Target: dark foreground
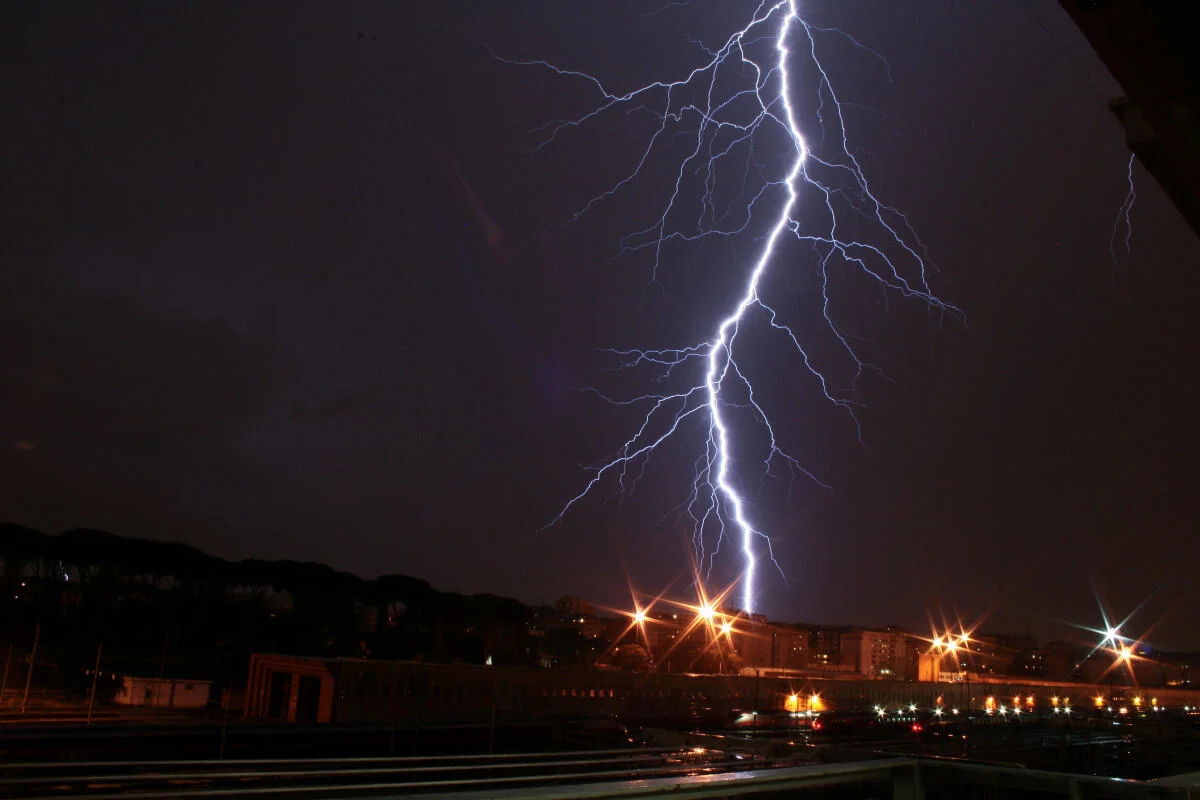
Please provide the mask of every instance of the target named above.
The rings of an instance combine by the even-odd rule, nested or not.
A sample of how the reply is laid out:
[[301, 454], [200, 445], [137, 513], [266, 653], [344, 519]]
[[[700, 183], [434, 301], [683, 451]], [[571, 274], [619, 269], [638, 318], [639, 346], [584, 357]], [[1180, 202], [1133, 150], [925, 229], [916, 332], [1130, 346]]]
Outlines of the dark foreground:
[[[1148, 731], [1102, 719], [1001, 721], [986, 718], [952, 723], [929, 719], [882, 722], [856, 715], [826, 715], [821, 725], [697, 731], [683, 727], [630, 730], [612, 717], [568, 718], [472, 725], [344, 726], [249, 725], [224, 721], [198, 724], [185, 720], [103, 720], [89, 726], [66, 720], [0, 725], [0, 797], [214, 797], [258, 795], [272, 797], [334, 797], [515, 791], [531, 798], [543, 789], [589, 783], [701, 778], [736, 771], [860, 765], [916, 757], [923, 763], [953, 764], [1006, 771], [1021, 770], [1025, 779], [1035, 773], [1149, 780], [1200, 770], [1200, 739], [1188, 723]], [[822, 797], [890, 796], [893, 773], [854, 766], [856, 778], [821, 786]], [[959, 769], [935, 773], [948, 792], [955, 779], [974, 779]], [[1024, 790], [986, 796], [1025, 797]]]

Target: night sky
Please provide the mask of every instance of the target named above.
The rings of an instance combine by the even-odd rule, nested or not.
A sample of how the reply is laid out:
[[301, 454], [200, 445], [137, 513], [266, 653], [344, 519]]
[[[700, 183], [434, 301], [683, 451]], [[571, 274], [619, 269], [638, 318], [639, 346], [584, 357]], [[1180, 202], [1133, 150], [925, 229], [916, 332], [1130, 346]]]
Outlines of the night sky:
[[[638, 153], [637, 126], [618, 115], [567, 135], [530, 160], [536, 126], [587, 111], [597, 100], [588, 84], [492, 60], [486, 50], [590, 71], [623, 90], [697, 65], [696, 40], [722, 39], [756, 4], [708, 0], [674, 8], [651, 2], [453, 2], [432, 3], [31, 4], [8, 12], [19, 45], [2, 173], [8, 220], [0, 282], [0, 518], [53, 532], [75, 526], [192, 543], [220, 556], [317, 560], [360, 574], [411, 573], [447, 590], [502, 593], [535, 603], [574, 593], [607, 604], [627, 604], [626, 573], [639, 590], [686, 589], [687, 535], [670, 509], [683, 500], [696, 436], [656, 456], [634, 495], [618, 503], [611, 484], [552, 529], [539, 530], [587, 480], [578, 467], [614, 450], [637, 420], [579, 390], [594, 384], [618, 393], [643, 388], [612, 372], [598, 348], [680, 345], [705, 338], [726, 305], [746, 252], [713, 245], [669, 251], [656, 288], [646, 253], [615, 259], [614, 241], [643, 225], [668, 172], [651, 168], [639, 186], [571, 226], [567, 214], [622, 176]], [[754, 507], [790, 580], [763, 572], [764, 611], [782, 620], [923, 626], [927, 612], [991, 613], [987, 627], [1069, 636], [1056, 620], [1100, 624], [1093, 584], [1119, 617], [1158, 590], [1128, 630], [1163, 646], [1200, 648], [1191, 575], [1200, 569], [1196, 515], [1198, 242], [1149, 175], [1135, 165], [1132, 252], [1109, 252], [1114, 222], [1126, 192], [1127, 147], [1106, 102], [1121, 91], [1055, 2], [808, 2], [809, 20], [842, 28], [890, 62], [831, 40], [823, 56], [844, 102], [855, 150], [880, 196], [907, 213], [938, 265], [935, 289], [969, 315], [964, 325], [851, 284], [838, 308], [896, 383], [864, 379], [861, 444], [848, 417], [819, 399], [781, 348], [753, 356], [792, 453], [832, 488], [773, 481]], [[812, 305], [812, 256], [797, 248], [779, 263], [798, 315]]]

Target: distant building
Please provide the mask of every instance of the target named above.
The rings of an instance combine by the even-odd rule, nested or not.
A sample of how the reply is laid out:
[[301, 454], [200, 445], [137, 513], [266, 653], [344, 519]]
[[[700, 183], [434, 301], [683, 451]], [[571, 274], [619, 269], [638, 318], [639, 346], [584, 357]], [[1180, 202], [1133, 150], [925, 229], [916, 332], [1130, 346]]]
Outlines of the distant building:
[[579, 618], [580, 617], [595, 617], [595, 609], [593, 605], [575, 596], [564, 596], [557, 601], [556, 606], [556, 610], [560, 616]]
[[741, 659], [742, 666], [762, 668], [772, 666], [773, 630], [776, 626], [769, 623], [764, 615], [752, 614], [737, 621], [732, 638], [734, 647]]
[[881, 630], [863, 630], [858, 632], [858, 671], [868, 678], [877, 679], [904, 680], [908, 678], [907, 647], [907, 634], [892, 627]]
[[769, 666], [779, 669], [788, 670], [802, 670], [808, 667], [810, 659], [810, 631], [802, 626], [777, 624], [772, 626], [772, 660]]
[[123, 676], [121, 685], [114, 698], [115, 702], [122, 705], [185, 709], [197, 709], [206, 707], [209, 702], [212, 682], [207, 680], [176, 679]]
[[1050, 680], [1063, 681], [1075, 680], [1082, 676], [1082, 664], [1089, 651], [1082, 646], [1071, 642], [1057, 641], [1051, 641], [1042, 650], [1042, 676]]
[[847, 626], [820, 626], [810, 630], [809, 639], [810, 644], [808, 669], [822, 673], [857, 672], [861, 637], [856, 637], [854, 629]]

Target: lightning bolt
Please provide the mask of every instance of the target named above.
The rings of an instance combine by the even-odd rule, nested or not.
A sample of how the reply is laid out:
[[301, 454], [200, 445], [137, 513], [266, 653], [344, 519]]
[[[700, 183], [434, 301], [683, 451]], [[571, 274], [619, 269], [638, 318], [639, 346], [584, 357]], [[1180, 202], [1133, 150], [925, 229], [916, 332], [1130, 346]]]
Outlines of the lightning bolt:
[[1131, 254], [1132, 223], [1131, 214], [1136, 198], [1133, 168], [1136, 156], [1131, 153], [1127, 167], [1127, 193], [1118, 211], [1110, 240], [1110, 251], [1115, 266], [1118, 264], [1117, 243], [1121, 238], [1122, 225], [1124, 232], [1123, 241], [1126, 255]]
[[[598, 77], [549, 63], [498, 58], [505, 63], [539, 67], [590, 84], [601, 98], [587, 113], [542, 127], [533, 154], [607, 113], [650, 114], [657, 123], [633, 168], [570, 215], [571, 222], [636, 184], [649, 162], [686, 134], [686, 143], [661, 213], [620, 242], [619, 253], [652, 252], [651, 284], [657, 284], [667, 245], [694, 243], [713, 237], [756, 239], [757, 254], [744, 270], [742, 289], [707, 340], [676, 348], [607, 350], [623, 368], [652, 369], [656, 381], [679, 388], [630, 398], [613, 398], [592, 387], [594, 393], [613, 404], [641, 408], [637, 429], [610, 458], [590, 468], [590, 479], [547, 526], [554, 526], [606, 480], [616, 480], [620, 492], [632, 491], [653, 453], [687, 427], [697, 426], [705, 433], [687, 498], [678, 506], [691, 521], [696, 560], [710, 571], [725, 539], [733, 537], [741, 552], [742, 609], [748, 613], [756, 608], [757, 570], [765, 556], [782, 573], [768, 533], [752, 522], [747, 492], [734, 455], [747, 448], [732, 420], [740, 412], [760, 427], [766, 447], [759, 451], [764, 480], [780, 464], [825, 486], [777, 443], [776, 429], [736, 357], [740, 330], [754, 317], [795, 352], [817, 391], [851, 418], [859, 431], [857, 381], [867, 371], [882, 372], [858, 353], [857, 341], [835, 320], [829, 278], [836, 267], [858, 270], [889, 293], [921, 301], [940, 316], [963, 317], [960, 309], [939, 299], [930, 289], [925, 248], [904, 215], [878, 199], [848, 141], [843, 105], [818, 54], [817, 39], [835, 35], [882, 60], [878, 55], [838, 29], [812, 26], [800, 15], [795, 0], [761, 1], [745, 26], [733, 32], [718, 49], [704, 48], [702, 62], [672, 81], [655, 81], [626, 92], [611, 91]], [[763, 280], [771, 268], [787, 266], [778, 251], [789, 239], [803, 243], [814, 254], [823, 323], [853, 374], [849, 391], [836, 389], [785, 316], [764, 298]], [[802, 61], [814, 87], [815, 117], [822, 134], [814, 147], [804, 134], [793, 98], [795, 61]], [[726, 165], [741, 174], [739, 199], [723, 210], [717, 208]], [[692, 198], [700, 214], [684, 210], [690, 177], [699, 181]], [[779, 148], [784, 152], [774, 167], [758, 153]], [[804, 223], [796, 213], [802, 206], [814, 218]]]

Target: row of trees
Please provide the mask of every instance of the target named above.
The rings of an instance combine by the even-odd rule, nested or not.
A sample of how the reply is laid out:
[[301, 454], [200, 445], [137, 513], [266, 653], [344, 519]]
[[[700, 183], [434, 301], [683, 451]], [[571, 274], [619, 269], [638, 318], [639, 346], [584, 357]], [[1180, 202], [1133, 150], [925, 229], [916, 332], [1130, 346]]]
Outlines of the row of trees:
[[184, 544], [125, 537], [101, 531], [79, 529], [51, 535], [17, 525], [0, 522], [0, 552], [4, 566], [1, 627], [2, 643], [20, 648], [40, 623], [46, 674], [78, 675], [91, 665], [97, 643], [104, 642], [105, 662], [120, 671], [237, 681], [252, 651], [275, 651], [315, 655], [481, 662], [490, 657], [493, 663], [536, 663], [538, 655], [527, 624], [534, 612], [515, 600], [491, 595], [464, 595], [439, 591], [423, 580], [395, 573], [369, 580], [316, 563], [260, 560], [226, 561]]

